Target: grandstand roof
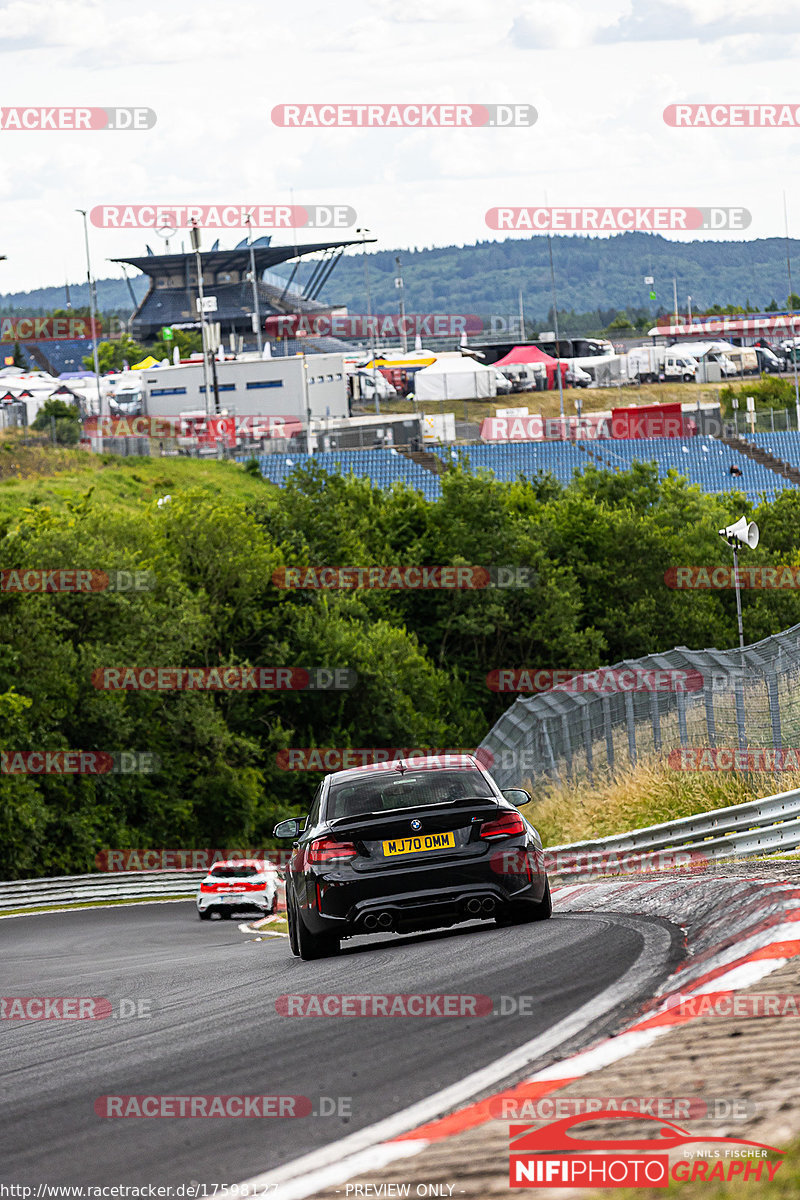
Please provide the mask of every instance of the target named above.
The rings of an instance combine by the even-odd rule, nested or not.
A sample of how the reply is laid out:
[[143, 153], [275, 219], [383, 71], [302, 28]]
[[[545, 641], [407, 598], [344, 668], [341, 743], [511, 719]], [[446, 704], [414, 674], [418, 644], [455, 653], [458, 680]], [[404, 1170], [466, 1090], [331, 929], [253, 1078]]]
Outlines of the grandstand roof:
[[[238, 246], [230, 250], [215, 250], [201, 251], [203, 264], [209, 271], [226, 268], [230, 269], [249, 270], [251, 251], [254, 256], [256, 271], [263, 271], [277, 264], [309, 254], [361, 244], [361, 238], [293, 246]], [[187, 259], [194, 261], [195, 255], [193, 250], [185, 253], [116, 258], [109, 261], [131, 265], [151, 276], [167, 273], [174, 273], [184, 267]], [[377, 239], [366, 239], [373, 242]]]

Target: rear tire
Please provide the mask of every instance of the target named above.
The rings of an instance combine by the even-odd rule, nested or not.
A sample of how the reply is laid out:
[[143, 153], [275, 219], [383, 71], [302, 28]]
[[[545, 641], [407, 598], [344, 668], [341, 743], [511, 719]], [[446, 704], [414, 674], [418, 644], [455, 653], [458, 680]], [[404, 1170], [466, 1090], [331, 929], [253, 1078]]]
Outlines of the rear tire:
[[198, 910], [198, 916], [200, 920], [206, 921], [210, 920], [211, 914], [211, 910]]
[[220, 912], [220, 918], [226, 920], [230, 920], [232, 916], [231, 908], [223, 908]]
[[340, 947], [340, 940], [334, 934], [314, 934], [306, 929], [299, 912], [295, 906], [294, 915], [299, 956], [303, 961], [308, 961], [333, 956], [339, 953]]
[[293, 955], [299, 957], [300, 952], [297, 940], [294, 912], [294, 906], [287, 891], [287, 921], [290, 947]]
[[510, 905], [496, 915], [495, 919], [496, 924], [501, 927], [529, 923], [549, 919], [552, 914], [552, 898], [548, 879], [545, 886], [545, 890], [541, 901], [535, 905], [527, 904]]

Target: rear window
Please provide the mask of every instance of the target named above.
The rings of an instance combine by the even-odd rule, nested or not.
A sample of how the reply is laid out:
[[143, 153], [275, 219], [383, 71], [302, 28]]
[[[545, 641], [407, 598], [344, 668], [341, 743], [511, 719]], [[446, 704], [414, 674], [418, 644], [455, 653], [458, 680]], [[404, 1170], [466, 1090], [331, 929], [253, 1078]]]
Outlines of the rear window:
[[413, 807], [476, 798], [496, 797], [487, 779], [477, 770], [410, 770], [403, 773], [383, 771], [367, 777], [332, 784], [326, 806], [326, 816], [328, 820], [371, 813], [391, 812]]
[[231, 866], [220, 866], [212, 867], [210, 873], [217, 878], [245, 878], [254, 876], [259, 874], [259, 869], [251, 865], [235, 865]]

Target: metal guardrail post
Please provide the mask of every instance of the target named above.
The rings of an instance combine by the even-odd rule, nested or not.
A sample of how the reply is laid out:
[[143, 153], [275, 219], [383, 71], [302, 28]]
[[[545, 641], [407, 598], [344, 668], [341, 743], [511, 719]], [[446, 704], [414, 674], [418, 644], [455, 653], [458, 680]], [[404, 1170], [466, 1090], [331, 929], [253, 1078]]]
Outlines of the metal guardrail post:
[[633, 700], [631, 692], [625, 692], [624, 698], [625, 702], [626, 719], [628, 740], [629, 754], [631, 765], [635, 766], [637, 762], [637, 754]]
[[746, 749], [747, 745], [746, 722], [744, 700], [743, 680], [739, 679], [734, 682], [734, 691], [736, 715], [738, 743], [740, 749]]
[[594, 775], [593, 768], [591, 729], [589, 714], [589, 704], [582, 705], [582, 728], [584, 749], [586, 758], [587, 770], [590, 782], [593, 782]]
[[773, 746], [777, 749], [783, 748], [780, 709], [776, 672], [771, 672], [767, 675], [766, 684], [772, 730]]
[[[712, 680], [711, 686], [704, 686], [704, 697], [708, 743], [711, 748], [716, 748], [716, 726], [714, 708], [714, 689]], [[709, 680], [705, 680], [705, 685]]]
[[552, 747], [547, 720], [542, 720], [541, 726], [548, 764], [548, 769], [552, 777], [556, 779], [560, 778]]
[[661, 752], [662, 744], [660, 718], [660, 714], [658, 702], [658, 695], [655, 691], [651, 691], [650, 695], [651, 715], [654, 748], [657, 752]]
[[680, 743], [682, 747], [688, 746], [688, 737], [686, 715], [686, 702], [685, 693], [678, 691], [676, 694], [676, 704], [678, 720], [679, 734]]
[[561, 719], [561, 725], [567, 778], [570, 782], [572, 779], [572, 748], [570, 736], [569, 723], [566, 714], [562, 714]]
[[615, 758], [614, 754], [613, 731], [609, 701], [607, 697], [603, 697], [601, 701], [603, 713], [606, 744], [607, 761], [609, 772], [613, 774]]

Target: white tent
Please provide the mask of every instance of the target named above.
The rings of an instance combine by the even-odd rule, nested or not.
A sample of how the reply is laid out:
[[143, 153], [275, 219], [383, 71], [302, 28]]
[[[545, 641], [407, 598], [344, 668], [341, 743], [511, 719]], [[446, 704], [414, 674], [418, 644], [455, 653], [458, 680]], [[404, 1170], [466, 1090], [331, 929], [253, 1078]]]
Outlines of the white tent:
[[467, 356], [441, 357], [433, 364], [417, 372], [414, 382], [415, 399], [419, 401], [440, 401], [489, 398], [497, 395], [495, 371], [494, 367], [484, 365]]

